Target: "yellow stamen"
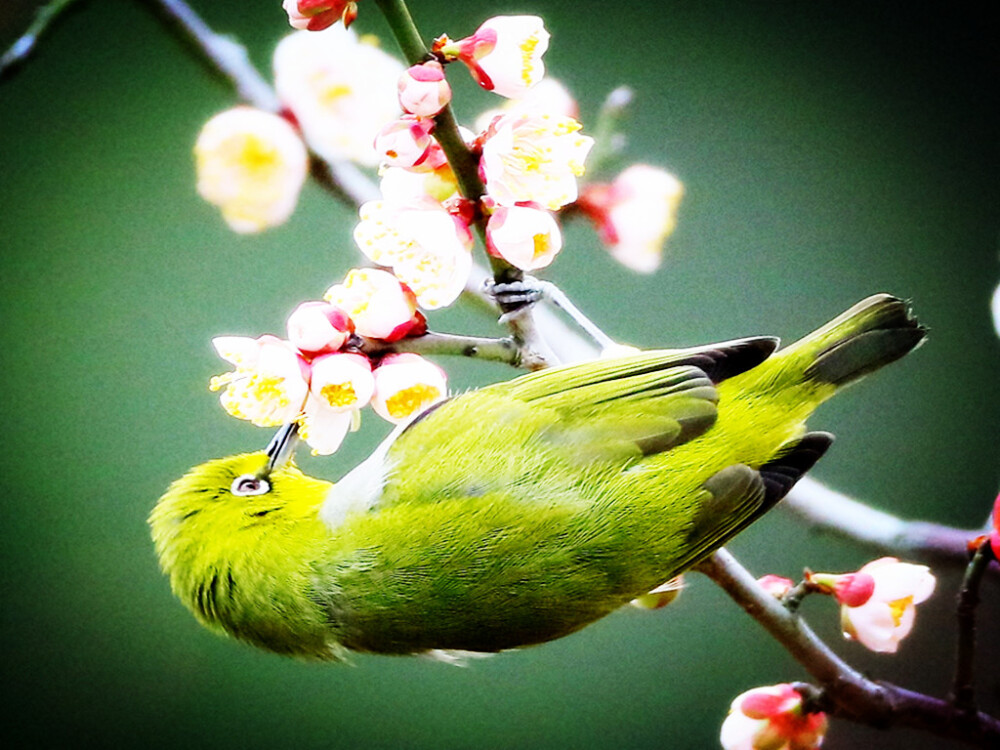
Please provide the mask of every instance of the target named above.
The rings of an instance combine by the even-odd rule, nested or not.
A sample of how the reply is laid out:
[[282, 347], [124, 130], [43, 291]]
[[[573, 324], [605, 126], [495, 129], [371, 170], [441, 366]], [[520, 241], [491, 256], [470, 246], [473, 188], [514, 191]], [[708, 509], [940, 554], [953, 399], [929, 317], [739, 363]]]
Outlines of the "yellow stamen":
[[534, 69], [533, 62], [533, 53], [538, 44], [539, 40], [538, 35], [533, 35], [524, 40], [520, 47], [522, 60], [521, 79], [526, 86], [531, 86], [533, 77], [532, 74]]
[[533, 242], [534, 246], [533, 253], [533, 259], [535, 260], [549, 253], [551, 246], [551, 239], [549, 234], [545, 233], [540, 233], [533, 236]]
[[439, 398], [441, 394], [438, 388], [425, 384], [417, 384], [408, 388], [400, 390], [386, 401], [386, 410], [394, 418], [402, 418], [408, 416], [424, 405]]
[[321, 390], [322, 397], [333, 407], [342, 407], [349, 406], [357, 402], [357, 396], [352, 384], [349, 381], [344, 383], [333, 383], [325, 385]]
[[911, 595], [888, 603], [893, 621], [895, 627], [899, 627], [904, 613], [909, 607], [913, 606], [913, 596]]

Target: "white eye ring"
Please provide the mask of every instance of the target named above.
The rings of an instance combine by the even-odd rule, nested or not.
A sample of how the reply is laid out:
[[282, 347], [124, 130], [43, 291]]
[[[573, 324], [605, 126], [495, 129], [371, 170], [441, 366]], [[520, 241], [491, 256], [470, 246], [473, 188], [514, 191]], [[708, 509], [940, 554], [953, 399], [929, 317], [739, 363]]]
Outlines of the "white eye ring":
[[237, 477], [233, 480], [230, 490], [233, 495], [246, 497], [247, 496], [256, 496], [266, 494], [271, 488], [269, 483], [266, 479], [250, 474], [245, 474]]

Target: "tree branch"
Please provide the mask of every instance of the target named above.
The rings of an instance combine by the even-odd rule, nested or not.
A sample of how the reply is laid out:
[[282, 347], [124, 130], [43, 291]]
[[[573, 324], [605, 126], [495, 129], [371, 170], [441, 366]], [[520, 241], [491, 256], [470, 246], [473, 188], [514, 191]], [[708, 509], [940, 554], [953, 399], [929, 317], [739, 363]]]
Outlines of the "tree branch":
[[800, 617], [789, 611], [775, 598], [766, 592], [726, 549], [720, 549], [695, 568], [715, 582], [742, 608], [771, 634], [819, 683], [823, 691], [819, 706], [832, 715], [881, 729], [897, 726], [917, 728], [938, 736], [954, 739], [978, 746], [997, 746], [1000, 741], [1000, 721], [983, 713], [968, 713], [943, 700], [904, 689], [890, 683], [870, 681], [835, 654], [809, 627]]
[[810, 525], [886, 553], [915, 555], [930, 561], [965, 565], [968, 559], [968, 542], [981, 534], [982, 530], [966, 530], [925, 522], [904, 520], [853, 499], [806, 475], [793, 488], [780, 505]]
[[979, 585], [983, 575], [993, 557], [991, 548], [988, 540], [983, 540], [972, 556], [966, 569], [958, 596], [957, 616], [958, 622], [958, 637], [957, 654], [952, 701], [957, 709], [968, 715], [974, 715], [976, 711], [974, 688], [974, 667], [976, 622], [975, 617], [979, 601]]
[[422, 336], [402, 339], [391, 343], [362, 337], [358, 350], [368, 356], [378, 356], [390, 353], [409, 352], [430, 355], [448, 355], [469, 357], [498, 362], [517, 367], [533, 368], [533, 363], [521, 361], [525, 354], [511, 338], [491, 338], [439, 333], [429, 331]]
[[0, 80], [11, 76], [25, 61], [34, 51], [41, 36], [49, 30], [65, 11], [75, 4], [77, 0], [53, 0], [38, 8], [34, 19], [24, 34], [20, 36], [0, 58]]

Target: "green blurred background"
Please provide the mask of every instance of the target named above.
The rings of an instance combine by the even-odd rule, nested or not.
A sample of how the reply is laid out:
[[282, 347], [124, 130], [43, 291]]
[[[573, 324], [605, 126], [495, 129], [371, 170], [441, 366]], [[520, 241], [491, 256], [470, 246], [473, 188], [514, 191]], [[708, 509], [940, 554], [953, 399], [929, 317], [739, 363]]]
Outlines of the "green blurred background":
[[[354, 263], [353, 214], [310, 185], [290, 223], [257, 238], [235, 236], [195, 193], [191, 147], [202, 122], [235, 101], [137, 1], [87, 2], [63, 19], [31, 62], [0, 88], [0, 220], [4, 446], [0, 460], [3, 506], [1, 547], [4, 747], [383, 748], [712, 748], [731, 697], [752, 686], [805, 678], [803, 671], [706, 580], [693, 574], [682, 598], [664, 612], [623, 611], [563, 641], [454, 668], [418, 659], [358, 657], [353, 666], [300, 664], [221, 639], [201, 629], [171, 596], [154, 558], [144, 519], [169, 481], [205, 458], [262, 447], [269, 435], [226, 416], [205, 383], [224, 368], [209, 346], [212, 335], [282, 333], [284, 317], [301, 299], [316, 298]], [[625, 82], [637, 92], [626, 159], [665, 165], [683, 178], [688, 191], [663, 270], [640, 278], [613, 264], [584, 225], [569, 228], [566, 249], [548, 274], [612, 334], [638, 346], [685, 345], [761, 332], [797, 337], [871, 292], [888, 291], [911, 298], [932, 336], [917, 353], [825, 407], [812, 423], [840, 437], [814, 474], [836, 487], [904, 516], [970, 527], [982, 524], [998, 488], [998, 346], [987, 304], [998, 278], [997, 27], [987, 9], [936, 11], [888, 2], [857, 2], [472, 3], [414, 0], [413, 13], [427, 39], [445, 31], [457, 39], [497, 12], [536, 12], [554, 35], [546, 64], [578, 94], [585, 128], [607, 91]], [[955, 570], [942, 570], [938, 594], [919, 613], [917, 629], [896, 657], [873, 655], [839, 639], [832, 603], [808, 601], [805, 613], [837, 650], [870, 674], [942, 696], [947, 692], [953, 657]], [[778, 510], [730, 546], [756, 574], [856, 568], [871, 552], [812, 532]], [[210, 24], [243, 40], [262, 69], [287, 28], [279, 2], [212, 1], [198, 4]], [[984, 586], [979, 677], [983, 708], [1000, 711], [1000, 597], [995, 576]], [[884, 733], [837, 722], [826, 747], [941, 748], [950, 744], [907, 731]], [[374, 416], [335, 459], [303, 459], [309, 470], [334, 479], [380, 439], [386, 427]], [[505, 378], [512, 372], [495, 365], [446, 361], [456, 389]], [[493, 323], [458, 309], [430, 315], [436, 329], [491, 333]], [[0, 9], [0, 41], [6, 47], [30, 17], [30, 4], [6, 2]], [[459, 115], [468, 119], [491, 102], [454, 70]], [[362, 0], [358, 29], [385, 33], [372, 3]]]

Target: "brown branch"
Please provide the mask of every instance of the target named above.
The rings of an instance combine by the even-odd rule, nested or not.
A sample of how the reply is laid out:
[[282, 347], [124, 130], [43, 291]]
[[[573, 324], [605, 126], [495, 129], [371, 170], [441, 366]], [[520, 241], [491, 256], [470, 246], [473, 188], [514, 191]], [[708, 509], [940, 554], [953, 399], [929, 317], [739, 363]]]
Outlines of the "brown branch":
[[789, 611], [776, 599], [759, 586], [754, 578], [723, 548], [697, 566], [697, 570], [712, 579], [743, 609], [769, 632], [818, 682], [823, 692], [818, 706], [832, 715], [880, 729], [901, 726], [919, 729], [938, 736], [959, 740], [975, 746], [1000, 747], [1000, 721], [984, 713], [966, 712], [943, 700], [904, 689], [890, 683], [870, 681], [837, 656], [809, 627], [800, 617]]
[[952, 697], [952, 701], [956, 708], [967, 715], [974, 715], [976, 711], [974, 684], [975, 633], [976, 629], [975, 615], [979, 602], [979, 585], [986, 570], [993, 558], [992, 550], [988, 540], [984, 540], [972, 555], [966, 570], [957, 598], [958, 637], [956, 667]]

